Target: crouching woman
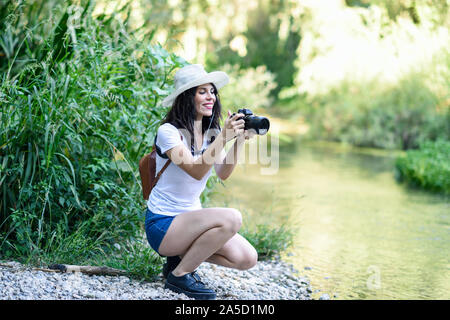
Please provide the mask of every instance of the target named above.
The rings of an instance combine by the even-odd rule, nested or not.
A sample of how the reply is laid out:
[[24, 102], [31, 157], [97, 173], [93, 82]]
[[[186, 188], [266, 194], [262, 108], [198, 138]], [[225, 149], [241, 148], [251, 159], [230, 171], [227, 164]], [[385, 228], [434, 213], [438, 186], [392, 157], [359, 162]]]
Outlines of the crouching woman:
[[[220, 128], [221, 104], [217, 90], [228, 83], [228, 75], [219, 71], [207, 73], [201, 65], [189, 65], [178, 70], [175, 76], [175, 90], [163, 101], [163, 105], [172, 106], [157, 132], [156, 144], [158, 151], [156, 166], [157, 173], [171, 160], [148, 198], [145, 224], [147, 237], [152, 248], [167, 259], [163, 269], [163, 275], [166, 279], [165, 287], [171, 290], [198, 299], [216, 299], [216, 294], [213, 289], [206, 287], [195, 271], [201, 263], [207, 262], [241, 270], [252, 268], [257, 262], [257, 252], [249, 242], [238, 233], [242, 223], [241, 212], [232, 208], [202, 208], [200, 196], [205, 187], [213, 166], [218, 177], [223, 180], [229, 177], [235, 166], [242, 146], [246, 139], [252, 138], [254, 134], [244, 129], [244, 121], [240, 113], [232, 115], [229, 111], [222, 128]], [[226, 143], [234, 139], [234, 144], [227, 154], [224, 149]]]

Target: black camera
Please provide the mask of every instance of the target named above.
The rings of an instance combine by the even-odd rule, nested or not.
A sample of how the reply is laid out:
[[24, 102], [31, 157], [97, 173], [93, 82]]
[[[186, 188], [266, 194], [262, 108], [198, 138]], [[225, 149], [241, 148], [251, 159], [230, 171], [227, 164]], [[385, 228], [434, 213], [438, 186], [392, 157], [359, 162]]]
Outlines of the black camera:
[[245, 125], [244, 129], [247, 130], [251, 129], [255, 130], [258, 135], [263, 135], [267, 133], [269, 129], [270, 125], [270, 123], [268, 119], [264, 117], [260, 116], [256, 116], [252, 114], [254, 113], [249, 109], [244, 108], [237, 110], [237, 113], [241, 113], [245, 116], [241, 118], [245, 121]]

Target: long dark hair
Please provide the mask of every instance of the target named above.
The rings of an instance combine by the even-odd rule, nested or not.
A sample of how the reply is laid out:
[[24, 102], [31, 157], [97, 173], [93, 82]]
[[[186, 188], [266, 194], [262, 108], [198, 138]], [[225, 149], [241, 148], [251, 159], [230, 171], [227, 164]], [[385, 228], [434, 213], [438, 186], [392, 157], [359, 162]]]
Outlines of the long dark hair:
[[[195, 97], [197, 86], [187, 90], [177, 96], [171, 108], [162, 122], [162, 124], [166, 123], [170, 123], [178, 129], [185, 129], [190, 133], [191, 139], [191, 143], [193, 143], [194, 135], [194, 121], [196, 118], [197, 114], [195, 106]], [[203, 116], [202, 121], [202, 133], [203, 135], [208, 128], [220, 130], [220, 120], [222, 119], [220, 97], [217, 89], [215, 85], [211, 83], [214, 89], [214, 92], [216, 96], [216, 100], [213, 109], [213, 113], [211, 117]]]

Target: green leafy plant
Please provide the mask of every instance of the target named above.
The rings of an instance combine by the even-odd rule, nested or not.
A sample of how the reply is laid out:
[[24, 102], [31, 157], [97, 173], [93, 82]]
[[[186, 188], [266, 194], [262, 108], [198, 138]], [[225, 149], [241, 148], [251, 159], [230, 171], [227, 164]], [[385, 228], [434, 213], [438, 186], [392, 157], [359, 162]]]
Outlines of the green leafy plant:
[[129, 276], [138, 280], [149, 281], [154, 281], [156, 276], [161, 273], [162, 269], [163, 260], [152, 248], [148, 246], [146, 239], [133, 239], [133, 241], [128, 241], [124, 244], [118, 245], [111, 249], [111, 253], [107, 256], [101, 256], [99, 263], [101, 263], [111, 267], [123, 270], [127, 270]]
[[[14, 0], [0, 6], [2, 40], [0, 48], [0, 67], [2, 74], [0, 91], [0, 256], [43, 262], [83, 261], [107, 253], [111, 244], [125, 242], [142, 234], [142, 212], [144, 208], [138, 171], [138, 161], [151, 147], [156, 129], [165, 111], [158, 103], [171, 87], [171, 72], [187, 63], [181, 58], [168, 52], [158, 45], [151, 45], [147, 36], [144, 42], [126, 24], [129, 2], [112, 14], [93, 15], [95, 1], [36, 1], [31, 6]], [[6, 37], [11, 45], [5, 46]]]
[[258, 260], [266, 260], [278, 256], [292, 246], [293, 242], [294, 234], [293, 230], [284, 225], [274, 226], [267, 224], [259, 224], [253, 227], [245, 226], [241, 229], [240, 234], [248, 240], [255, 248], [258, 253]]
[[439, 140], [434, 142], [428, 141], [421, 144], [419, 150], [409, 150], [404, 157], [397, 158], [396, 163], [396, 176], [399, 181], [404, 181], [411, 185], [438, 192], [442, 192], [446, 194], [450, 194], [450, 141]]

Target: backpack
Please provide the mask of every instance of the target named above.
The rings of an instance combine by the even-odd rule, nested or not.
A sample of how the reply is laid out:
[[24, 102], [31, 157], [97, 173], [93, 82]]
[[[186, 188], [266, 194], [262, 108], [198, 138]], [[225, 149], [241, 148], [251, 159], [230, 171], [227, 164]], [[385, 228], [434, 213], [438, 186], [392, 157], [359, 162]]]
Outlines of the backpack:
[[[142, 186], [143, 198], [147, 201], [149, 197], [152, 190], [158, 181], [162, 173], [166, 170], [169, 165], [171, 161], [166, 154], [162, 154], [159, 148], [156, 144], [156, 137], [155, 135], [154, 145], [153, 145], [151, 153], [145, 155], [140, 159], [139, 164], [139, 169]], [[158, 174], [156, 174], [156, 154], [168, 160]], [[181, 140], [183, 140], [183, 136], [180, 134]]]

